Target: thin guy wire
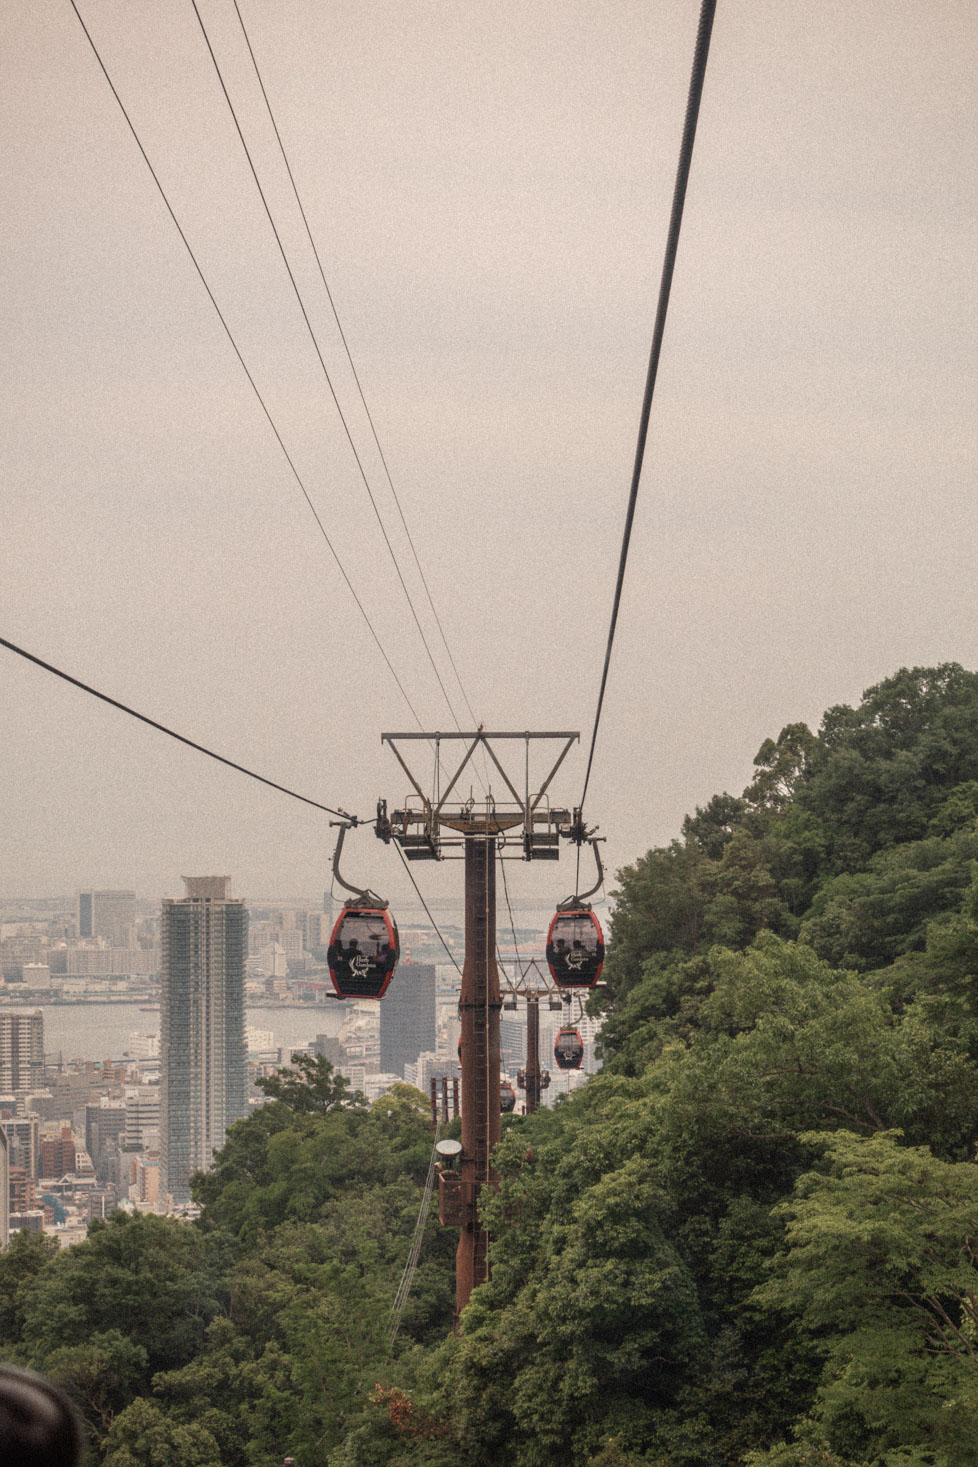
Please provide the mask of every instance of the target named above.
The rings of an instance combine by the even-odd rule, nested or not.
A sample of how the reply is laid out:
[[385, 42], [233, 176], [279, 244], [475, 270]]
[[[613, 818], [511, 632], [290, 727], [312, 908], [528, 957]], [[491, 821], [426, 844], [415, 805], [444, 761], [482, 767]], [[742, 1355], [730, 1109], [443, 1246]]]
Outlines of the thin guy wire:
[[304, 796], [237, 763], [143, 714], [74, 677], [4, 638], [0, 637], [0, 645], [66, 682], [195, 750], [282, 793], [322, 811], [345, 818], [351, 818], [347, 812], [330, 807]]
[[694, 55], [688, 98], [660, 287], [630, 491], [621, 548], [615, 593], [589, 755], [583, 789], [579, 805], [582, 810], [589, 783], [609, 670], [647, 435], [651, 408], [677, 251], [701, 95], [707, 60], [716, 0], [703, 0]]
[[435, 1177], [435, 1169], [438, 1158], [437, 1143], [440, 1137], [441, 1120], [436, 1123], [435, 1137], [417, 1220], [408, 1256], [388, 1319], [387, 1347], [389, 1353], [393, 1348], [400, 1325], [403, 1310], [410, 1292], [422, 1249], [428, 1218]]
[[419, 728], [423, 725], [381, 642], [333, 544], [243, 356], [157, 174], [77, 6], [76, 0], [69, 0], [88, 42], [136, 143], [176, 229], [186, 249], [237, 358], [257, 399], [297, 483], [314, 517], [322, 535], [384, 661]]
[[394, 844], [406, 872], [418, 897], [431, 925], [447, 954], [460, 976], [462, 972], [454, 955], [437, 925], [423, 896], [399, 844], [395, 840]]
[[461, 731], [455, 711], [442, 679], [401, 570], [362, 462], [330, 376], [313, 327], [252, 158], [196, 0], [190, 0], [246, 157], [313, 346], [343, 428], [406, 600], [439, 686], [457, 728]]
[[524, 978], [522, 960], [517, 939], [513, 911], [508, 890], [508, 883], [505, 868], [505, 863], [501, 852], [497, 849], [498, 857], [503, 883], [504, 891], [510, 922], [520, 979]]
[[465, 704], [475, 727], [478, 722], [460, 675], [443, 627], [392, 477], [360, 380], [325, 272], [319, 252], [300, 196], [287, 153], [241, 11], [237, 0], [233, 0], [234, 6], [301, 218], [344, 349], [384, 472], [434, 619]]

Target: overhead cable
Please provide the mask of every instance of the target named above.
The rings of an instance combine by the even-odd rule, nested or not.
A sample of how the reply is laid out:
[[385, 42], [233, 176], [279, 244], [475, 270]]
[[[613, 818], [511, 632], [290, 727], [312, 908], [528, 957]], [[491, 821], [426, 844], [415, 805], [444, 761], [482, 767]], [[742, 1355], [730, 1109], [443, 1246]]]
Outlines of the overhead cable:
[[358, 822], [345, 811], [327, 806], [249, 769], [145, 715], [89, 685], [0, 636], [0, 645], [55, 676], [181, 743], [253, 779], [290, 797], [327, 813]]
[[235, 354], [258, 401], [292, 473], [312, 513], [345, 583], [387, 667], [419, 728], [424, 726], [371, 622], [289, 452], [201, 267], [116, 87], [74, 0], [70, 0], [72, 7], [112, 93], [119, 107], [175, 227], [187, 251]]
[[254, 162], [196, 0], [191, 1], [195, 14], [262, 203], [323, 374], [384, 540], [401, 587], [438, 684], [457, 727], [460, 726], [402, 572], [363, 464], [325, 362], [318, 340], [256, 169]]
[[702, 0], [669, 226], [663, 264], [635, 457], [621, 548], [614, 599], [584, 785], [579, 805], [583, 808], [590, 778], [614, 641], [651, 409], [676, 257], [699, 109], [717, 0]]
[[433, 929], [438, 937], [447, 955], [460, 975], [462, 971], [446, 940], [440, 930], [420, 890], [399, 843], [395, 841], [394, 843], [403, 866]]
[[395, 486], [363, 389], [326, 275], [320, 254], [313, 235], [264, 81], [238, 1], [232, 0], [290, 184], [317, 267], [372, 436], [433, 617], [464, 701], [474, 727], [479, 721], [474, 712], [451, 650]]
[[509, 917], [517, 966], [521, 982], [524, 976], [523, 964], [516, 933], [514, 917], [509, 892], [504, 859], [501, 850], [497, 851], [503, 885], [504, 893]]
[[408, 1256], [388, 1319], [387, 1328], [387, 1342], [388, 1352], [392, 1351], [399, 1329], [404, 1307], [409, 1296], [422, 1249], [437, 1172], [436, 1167], [439, 1157], [437, 1146], [441, 1130], [441, 1121], [436, 1124], [435, 1136], [418, 1214]]

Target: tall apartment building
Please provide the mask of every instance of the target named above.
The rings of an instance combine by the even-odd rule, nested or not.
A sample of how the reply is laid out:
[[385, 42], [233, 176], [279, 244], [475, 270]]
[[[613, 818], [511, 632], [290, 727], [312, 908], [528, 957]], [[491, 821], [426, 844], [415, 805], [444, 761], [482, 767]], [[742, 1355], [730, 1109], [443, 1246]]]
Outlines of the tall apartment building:
[[33, 1181], [38, 1174], [38, 1164], [41, 1158], [41, 1118], [33, 1113], [26, 1115], [16, 1115], [0, 1121], [0, 1125], [7, 1140], [7, 1159], [13, 1168], [21, 1168], [24, 1175]]
[[420, 1053], [434, 1050], [436, 1041], [436, 975], [434, 965], [401, 962], [380, 1007], [380, 1071], [399, 1075], [403, 1080], [405, 1064], [416, 1064]]
[[184, 878], [186, 897], [162, 903], [162, 979], [160, 1025], [160, 1098], [161, 1188], [177, 1204], [188, 1201], [191, 1173], [208, 1168], [231, 1123], [246, 1113], [247, 1056], [245, 1036], [244, 985], [247, 949], [247, 913], [243, 901], [229, 898], [229, 876]]
[[13, 1092], [43, 1089], [44, 1079], [44, 1059], [43, 1014], [38, 1010], [28, 1014], [0, 1012], [0, 1093], [7, 1094]]
[[133, 946], [136, 911], [135, 907], [136, 893], [131, 890], [99, 890], [80, 892], [78, 896], [78, 936], [84, 938], [104, 937], [113, 948]]

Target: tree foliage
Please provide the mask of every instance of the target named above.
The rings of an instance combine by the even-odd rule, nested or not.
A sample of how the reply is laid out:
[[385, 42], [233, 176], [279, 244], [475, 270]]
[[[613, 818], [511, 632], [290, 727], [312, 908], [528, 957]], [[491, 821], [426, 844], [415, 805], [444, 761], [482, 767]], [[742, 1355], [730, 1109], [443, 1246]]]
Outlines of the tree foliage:
[[978, 1402], [978, 1171], [972, 1162], [942, 1163], [925, 1147], [906, 1147], [894, 1133], [863, 1137], [843, 1132], [817, 1138], [825, 1167], [799, 1177], [792, 1199], [778, 1210], [786, 1220], [786, 1245], [773, 1264], [773, 1275], [754, 1295], [762, 1305], [792, 1313], [810, 1331], [827, 1358], [808, 1424], [808, 1434], [847, 1458], [891, 1463], [915, 1461], [962, 1467], [974, 1460], [974, 1423]]
[[54, 1257], [47, 1242], [20, 1234], [0, 1260], [0, 1337], [5, 1355], [55, 1375], [83, 1409], [97, 1458], [113, 1467], [261, 1467], [292, 1454], [300, 1467], [485, 1467], [963, 1467], [974, 1459], [978, 1311], [978, 676], [951, 664], [901, 671], [868, 690], [858, 706], [829, 708], [817, 732], [795, 722], [762, 744], [743, 795], [717, 794], [685, 819], [680, 835], [619, 871], [600, 1010], [605, 1070], [566, 1102], [509, 1123], [494, 1157], [499, 1186], [481, 1194], [493, 1269], [451, 1334], [455, 1234], [428, 1220], [417, 1278], [392, 1351], [389, 1315], [413, 1233], [432, 1148], [426, 1098], [404, 1085], [367, 1107], [323, 1061], [302, 1057], [263, 1085], [268, 1103], [232, 1128], [210, 1171], [195, 1181], [200, 1223], [123, 1216], [93, 1226], [87, 1241]]

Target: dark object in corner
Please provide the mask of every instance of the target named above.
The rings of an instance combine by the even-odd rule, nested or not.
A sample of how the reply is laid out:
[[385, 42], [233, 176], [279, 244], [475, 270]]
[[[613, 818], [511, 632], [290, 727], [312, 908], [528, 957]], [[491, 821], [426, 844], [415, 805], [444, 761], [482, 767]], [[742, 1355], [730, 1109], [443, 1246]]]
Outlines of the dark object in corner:
[[0, 1365], [0, 1462], [5, 1467], [78, 1467], [82, 1459], [82, 1434], [79, 1420], [69, 1400], [59, 1389], [40, 1377], [12, 1366]]

